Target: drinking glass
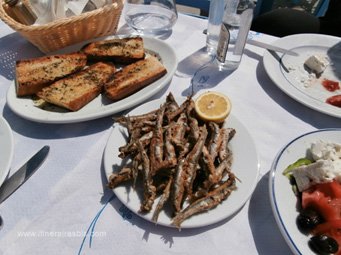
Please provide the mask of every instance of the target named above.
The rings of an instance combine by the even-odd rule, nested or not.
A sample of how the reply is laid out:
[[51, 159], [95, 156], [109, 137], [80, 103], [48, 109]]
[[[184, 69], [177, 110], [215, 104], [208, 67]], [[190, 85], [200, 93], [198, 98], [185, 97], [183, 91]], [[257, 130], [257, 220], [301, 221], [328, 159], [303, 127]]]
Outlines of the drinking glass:
[[126, 0], [125, 13], [125, 19], [128, 25], [135, 30], [140, 34], [146, 34], [155, 35], [162, 34], [166, 32], [171, 30], [176, 21], [178, 17], [175, 2], [175, 0]]

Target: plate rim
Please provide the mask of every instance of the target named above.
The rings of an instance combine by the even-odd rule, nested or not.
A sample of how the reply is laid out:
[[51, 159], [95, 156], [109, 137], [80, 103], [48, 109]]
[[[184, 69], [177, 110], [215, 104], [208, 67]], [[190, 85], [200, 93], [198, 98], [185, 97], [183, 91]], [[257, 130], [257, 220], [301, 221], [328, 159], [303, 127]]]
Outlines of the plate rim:
[[269, 191], [270, 202], [272, 211], [278, 227], [281, 233], [287, 244], [294, 253], [299, 255], [303, 254], [297, 246], [290, 234], [288, 229], [285, 225], [282, 218], [277, 205], [278, 204], [275, 195], [275, 181], [277, 170], [278, 172], [277, 166], [283, 154], [288, 148], [290, 146], [294, 143], [303, 138], [314, 134], [319, 133], [331, 132], [336, 131], [341, 133], [341, 128], [323, 128], [325, 129], [320, 129], [307, 132], [300, 135], [294, 138], [284, 145], [279, 151], [275, 157], [273, 161], [269, 175], [269, 179], [268, 183]]
[[[341, 118], [341, 108], [336, 107], [323, 102], [317, 102], [318, 100], [312, 98], [303, 92], [294, 87], [283, 75], [280, 68], [280, 64], [278, 60], [274, 58], [270, 52], [265, 50], [262, 58], [265, 71], [273, 83], [282, 91], [290, 97], [296, 101], [315, 111], [326, 114], [333, 117]], [[296, 41], [300, 39], [321, 40], [322, 38], [331, 40], [341, 42], [341, 39], [338, 37], [329, 35], [315, 34], [304, 33], [300, 34], [296, 34], [287, 36], [280, 38], [271, 44], [281, 47], [285, 47], [292, 51], [290, 40], [295, 39]], [[280, 60], [285, 54], [281, 53], [277, 53]], [[294, 47], [295, 48], [301, 46], [310, 46], [301, 44]]]
[[[6, 103], [13, 112], [24, 119], [40, 123], [61, 124], [78, 123], [97, 119], [109, 116], [129, 109], [144, 102], [148, 99], [156, 94], [169, 84], [170, 84], [176, 71], [178, 64], [178, 59], [175, 51], [171, 45], [160, 39], [147, 36], [141, 36], [144, 40], [144, 44], [148, 44], [144, 47], [148, 50], [154, 50], [148, 47], [151, 44], [156, 44], [165, 49], [164, 56], [167, 60], [170, 59], [170, 66], [168, 67], [166, 75], [162, 77], [157, 81], [155, 81], [156, 85], [154, 83], [155, 88], [150, 89], [150, 87], [148, 86], [128, 97], [104, 106], [97, 109], [89, 113], [82, 113], [82, 109], [76, 112], [71, 112], [61, 113], [55, 112], [43, 114], [32, 113], [28, 111], [22, 112], [21, 109], [24, 108], [35, 109], [33, 103], [29, 102], [30, 105], [26, 105], [20, 100], [20, 107], [17, 106], [18, 100], [22, 99], [16, 97], [15, 86], [15, 81], [13, 81], [8, 90], [6, 96]], [[52, 54], [58, 54], [68, 52], [75, 51], [75, 47], [79, 48], [90, 41], [88, 41], [68, 47], [57, 52], [51, 53]], [[116, 35], [100, 38], [101, 39], [122, 38], [125, 36]], [[98, 38], [91, 40], [92, 41], [96, 41], [100, 39]], [[135, 100], [130, 98], [136, 96]], [[38, 113], [44, 113], [44, 109], [42, 111]], [[140, 95], [137, 98], [136, 94]], [[157, 53], [161, 55], [159, 51]], [[98, 96], [102, 98], [102, 95]]]
[[[7, 177], [10, 170], [10, 168], [14, 155], [14, 139], [12, 130], [9, 124], [5, 118], [1, 116], [0, 117], [0, 128], [3, 127], [5, 128], [1, 131], [3, 131], [7, 134], [4, 135], [8, 136], [9, 142], [10, 143], [9, 146], [6, 144], [8, 147], [6, 148], [10, 150], [9, 153], [8, 157], [6, 161], [4, 173], [0, 176], [0, 186], [3, 184]], [[0, 143], [2, 142], [1, 140]]]
[[[221, 222], [234, 215], [244, 206], [251, 197], [258, 183], [260, 175], [260, 162], [259, 155], [255, 141], [251, 134], [243, 123], [232, 113], [229, 115], [244, 129], [251, 140], [249, 141], [253, 146], [255, 154], [254, 153], [255, 161], [255, 169], [253, 170], [255, 173], [255, 177], [252, 181], [252, 185], [249, 186], [247, 195], [245, 196], [237, 206], [235, 206], [233, 212], [225, 216], [207, 223], [188, 225], [185, 224], [181, 226], [181, 229], [187, 229], [198, 228], [212, 225]], [[112, 127], [112, 129], [109, 136], [103, 153], [103, 157], [104, 173], [107, 181], [108, 181], [110, 170], [112, 173], [112, 163], [109, 167], [106, 159], [109, 155], [110, 149], [108, 149], [110, 145], [109, 142], [112, 138], [115, 133], [115, 126], [116, 124], [118, 129], [119, 127], [118, 123], [115, 123]], [[113, 188], [112, 191], [116, 195], [120, 202], [128, 208], [131, 212], [145, 220], [154, 224], [156, 223], [147, 218], [145, 215], [137, 213], [135, 209], [124, 201], [121, 200], [119, 194], [118, 196]], [[165, 98], [160, 98], [145, 103], [131, 110], [127, 115], [131, 113], [134, 115], [136, 111], [143, 109], [145, 105], [154, 105], [156, 106], [165, 101]], [[166, 224], [161, 222], [157, 222], [156, 225], [158, 225], [173, 228], [177, 228], [170, 224]], [[178, 102], [185, 99], [185, 97], [177, 97], [174, 99]], [[110, 157], [113, 158], [113, 157], [110, 153]]]

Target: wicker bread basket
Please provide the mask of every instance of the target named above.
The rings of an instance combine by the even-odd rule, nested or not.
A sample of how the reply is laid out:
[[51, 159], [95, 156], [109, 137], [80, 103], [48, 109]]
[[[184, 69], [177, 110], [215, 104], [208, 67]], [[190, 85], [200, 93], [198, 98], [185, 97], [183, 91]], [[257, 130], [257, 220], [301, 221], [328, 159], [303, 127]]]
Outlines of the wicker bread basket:
[[0, 0], [0, 17], [6, 24], [19, 33], [29, 41], [40, 49], [44, 53], [52, 52], [70, 45], [74, 44], [94, 38], [117, 33], [116, 32], [121, 13], [123, 8], [124, 0], [113, 0], [113, 3], [104, 7], [90, 12], [86, 12], [78, 16], [75, 16], [58, 20], [42, 25], [35, 25], [29, 26], [19, 23], [10, 17], [5, 11], [3, 6], [5, 1]]

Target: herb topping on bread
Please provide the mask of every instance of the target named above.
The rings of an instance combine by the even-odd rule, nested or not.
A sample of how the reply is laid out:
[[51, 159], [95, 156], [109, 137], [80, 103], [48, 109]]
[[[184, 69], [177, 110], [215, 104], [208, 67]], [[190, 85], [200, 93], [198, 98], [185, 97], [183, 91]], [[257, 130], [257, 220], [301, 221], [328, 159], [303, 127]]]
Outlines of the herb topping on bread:
[[90, 60], [105, 60], [112, 61], [116, 63], [122, 63], [126, 64], [131, 63], [144, 58], [145, 57], [145, 53], [143, 41], [142, 37], [132, 37], [130, 38], [112, 39], [100, 41], [93, 42], [83, 47], [82, 51], [87, 55]]
[[111, 64], [100, 62], [98, 62], [79, 72], [62, 79], [43, 89], [37, 93], [38, 97], [48, 102], [62, 107], [68, 109], [72, 111], [76, 111], [80, 109], [100, 94], [102, 90], [103, 85], [108, 81], [115, 71], [115, 67]]
[[143, 60], [138, 61], [132, 64], [126, 66], [119, 71], [115, 73], [113, 77], [104, 85], [104, 92], [107, 97], [112, 100], [116, 101], [126, 97], [132, 94], [145, 87], [151, 83], [165, 75], [167, 72], [166, 68], [163, 65], [155, 56], [149, 56]]
[[84, 68], [87, 62], [87, 58], [85, 54], [77, 52], [75, 53], [54, 55], [41, 57], [32, 59], [20, 60], [16, 62], [16, 88], [17, 96], [33, 95], [44, 87], [49, 85], [55, 81], [68, 75], [80, 70]]

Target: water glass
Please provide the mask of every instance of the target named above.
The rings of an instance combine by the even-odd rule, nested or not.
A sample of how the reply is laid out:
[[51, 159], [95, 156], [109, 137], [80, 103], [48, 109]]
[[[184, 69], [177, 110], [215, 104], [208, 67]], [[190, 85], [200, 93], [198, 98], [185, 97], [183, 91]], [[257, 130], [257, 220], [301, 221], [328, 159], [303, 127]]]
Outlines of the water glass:
[[172, 29], [173, 25], [175, 24], [178, 17], [175, 2], [175, 0], [126, 0], [125, 13], [125, 19], [128, 25], [135, 30], [140, 34], [144, 34], [157, 35], [162, 34]]
[[220, 69], [235, 69], [239, 66], [247, 39], [253, 17], [254, 7], [255, 7], [254, 3], [250, 0], [227, 0], [225, 3], [224, 14], [220, 32], [218, 45], [217, 48], [217, 59]]

